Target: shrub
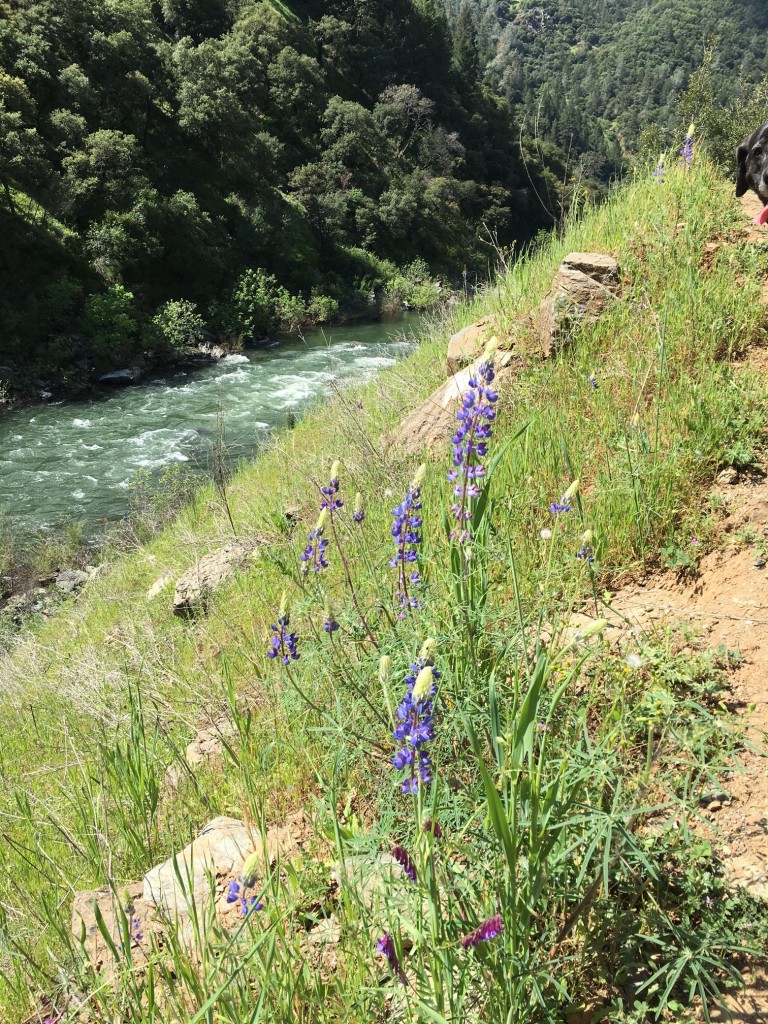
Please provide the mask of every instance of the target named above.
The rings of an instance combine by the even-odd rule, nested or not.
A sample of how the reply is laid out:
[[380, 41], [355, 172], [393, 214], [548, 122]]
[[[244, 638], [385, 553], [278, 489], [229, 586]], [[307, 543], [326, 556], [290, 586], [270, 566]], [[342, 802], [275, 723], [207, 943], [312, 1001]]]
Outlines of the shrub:
[[205, 328], [205, 321], [198, 312], [196, 304], [187, 300], [171, 300], [162, 305], [151, 321], [157, 335], [170, 350], [176, 353], [181, 353], [188, 347], [193, 345], [202, 339]]

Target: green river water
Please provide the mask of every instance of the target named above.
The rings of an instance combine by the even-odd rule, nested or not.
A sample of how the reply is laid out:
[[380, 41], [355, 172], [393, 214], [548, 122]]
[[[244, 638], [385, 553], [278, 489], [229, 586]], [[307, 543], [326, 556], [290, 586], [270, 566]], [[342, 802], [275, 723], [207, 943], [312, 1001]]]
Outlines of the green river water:
[[165, 467], [182, 463], [201, 473], [209, 472], [210, 450], [216, 436], [218, 412], [222, 412], [226, 444], [232, 458], [251, 456], [273, 427], [285, 425], [289, 408], [298, 414], [313, 400], [328, 393], [334, 382], [366, 379], [410, 353], [414, 344], [419, 317], [412, 315], [387, 323], [345, 325], [306, 333], [304, 337], [276, 341], [193, 372], [170, 371], [166, 377], [102, 393], [86, 400], [23, 408], [0, 419], [0, 512], [26, 531], [55, 528], [70, 519], [84, 521], [88, 534], [128, 513], [132, 484], [139, 471], [159, 476]]

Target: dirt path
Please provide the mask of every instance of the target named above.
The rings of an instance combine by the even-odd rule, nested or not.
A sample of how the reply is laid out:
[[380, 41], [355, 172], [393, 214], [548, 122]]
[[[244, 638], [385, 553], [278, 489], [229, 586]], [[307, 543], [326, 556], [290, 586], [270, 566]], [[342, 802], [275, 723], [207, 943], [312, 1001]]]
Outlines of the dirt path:
[[[739, 757], [739, 769], [729, 777], [722, 799], [712, 800], [704, 813], [712, 825], [711, 837], [720, 854], [730, 883], [768, 901], [768, 663], [768, 475], [741, 476], [728, 469], [720, 475], [714, 489], [722, 498], [724, 512], [719, 548], [702, 558], [696, 578], [682, 582], [675, 573], [666, 573], [630, 587], [614, 596], [613, 607], [630, 625], [645, 632], [672, 622], [689, 622], [699, 635], [698, 647], [713, 649], [720, 647], [739, 652], [741, 659], [730, 675], [729, 711], [744, 718], [746, 746]], [[734, 1024], [768, 1024], [768, 971], [765, 964], [753, 967], [744, 992], [727, 999], [731, 1018], [713, 1010], [713, 1021], [733, 1020]], [[745, 216], [744, 236], [750, 242], [768, 243], [768, 227], [755, 228], [750, 221], [763, 207], [758, 198], [751, 194], [740, 200]], [[749, 357], [751, 363], [768, 374], [767, 350], [754, 350]], [[760, 298], [768, 304], [768, 280]]]

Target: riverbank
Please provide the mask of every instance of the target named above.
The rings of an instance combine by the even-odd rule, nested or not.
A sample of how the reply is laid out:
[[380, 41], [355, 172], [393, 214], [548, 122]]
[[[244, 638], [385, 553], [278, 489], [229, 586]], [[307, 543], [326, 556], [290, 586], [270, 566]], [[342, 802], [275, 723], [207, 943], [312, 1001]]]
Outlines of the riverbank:
[[[359, 1022], [387, 1019], [454, 1021], [606, 1020], [623, 1024], [658, 1019], [692, 1020], [743, 967], [745, 950], [764, 958], [763, 906], [749, 893], [731, 891], [715, 844], [697, 834], [699, 800], [729, 779], [739, 747], [739, 724], [722, 711], [732, 656], [710, 651], [705, 632], [646, 628], [617, 643], [607, 624], [615, 586], [631, 578], [642, 584], [665, 564], [689, 575], [716, 543], [723, 506], [713, 482], [726, 465], [737, 474], [757, 471], [766, 453], [768, 390], [764, 370], [746, 354], [763, 340], [765, 248], [746, 241], [731, 189], [700, 163], [691, 173], [671, 169], [663, 186], [649, 174], [543, 247], [401, 361], [358, 388], [334, 393], [220, 488], [203, 487], [171, 527], [86, 586], [80, 598], [25, 641], [3, 665], [2, 772], [4, 942], [0, 1002], [8, 1019], [59, 1014], [69, 1024], [87, 1011], [93, 1021], [241, 1020]], [[512, 351], [480, 403], [489, 456], [468, 544], [449, 540], [454, 492], [450, 429], [431, 452], [409, 453], [395, 442], [402, 419], [445, 384], [447, 336], [483, 316]], [[621, 267], [620, 296], [552, 358], [541, 360], [531, 319], [570, 250], [613, 253]], [[198, 844], [228, 828], [265, 854], [244, 867], [236, 855], [196, 891], [198, 915], [178, 925], [153, 880], [164, 877], [184, 907], [183, 887], [169, 860], [214, 819]], [[228, 580], [184, 617], [172, 611], [173, 584], [206, 554], [249, 546]], [[87, 921], [84, 944], [68, 932], [73, 901]], [[392, 741], [398, 705], [413, 728]]]

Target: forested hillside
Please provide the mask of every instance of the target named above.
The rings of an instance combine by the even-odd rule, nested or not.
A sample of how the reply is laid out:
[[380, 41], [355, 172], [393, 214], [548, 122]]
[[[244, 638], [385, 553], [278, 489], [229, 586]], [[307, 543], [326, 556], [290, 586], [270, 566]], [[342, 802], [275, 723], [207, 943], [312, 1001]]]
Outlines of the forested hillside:
[[714, 45], [713, 71], [716, 101], [726, 102], [768, 74], [766, 43], [768, 7], [762, 0], [492, 0], [445, 0], [447, 12], [455, 25], [470, 12], [476, 27], [486, 81], [495, 85], [532, 131], [534, 126], [543, 140], [554, 142], [575, 154], [589, 154], [586, 170], [604, 175], [617, 165], [621, 154], [636, 151], [644, 128], [680, 129], [675, 112], [693, 71], [701, 65], [706, 46]]
[[549, 220], [532, 187], [540, 170], [535, 158], [522, 163], [518, 135], [505, 100], [479, 84], [480, 66], [435, 5], [424, 0], [308, 0], [287, 5], [276, 0], [12, 0], [0, 4], [0, 272], [0, 360], [42, 375], [58, 365], [64, 381], [74, 386], [97, 366], [181, 348], [207, 327], [223, 338], [248, 336], [279, 327], [326, 319], [341, 311], [371, 312], [387, 288], [418, 303], [435, 296], [429, 273], [460, 279], [464, 270], [487, 272], [491, 232], [501, 245], [529, 236]]

